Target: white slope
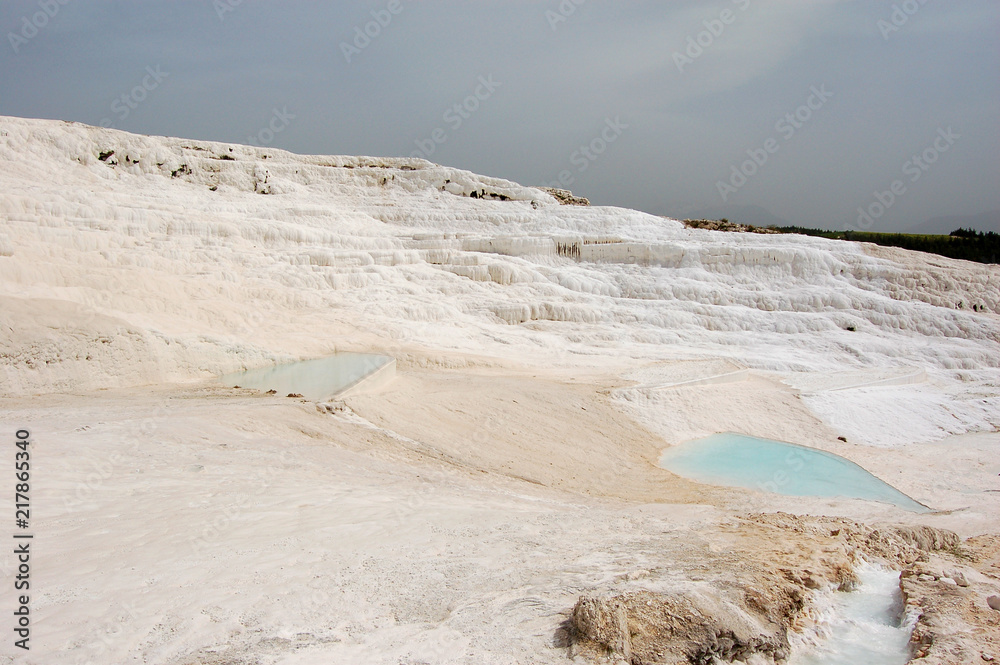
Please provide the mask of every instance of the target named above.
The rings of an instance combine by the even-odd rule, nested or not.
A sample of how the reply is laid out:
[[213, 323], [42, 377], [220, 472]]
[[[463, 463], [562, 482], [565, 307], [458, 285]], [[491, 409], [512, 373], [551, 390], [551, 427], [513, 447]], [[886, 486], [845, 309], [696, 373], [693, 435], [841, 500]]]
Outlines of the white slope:
[[[958, 433], [995, 432], [1000, 424], [1000, 268], [817, 238], [688, 231], [678, 222], [624, 209], [561, 206], [541, 190], [412, 159], [299, 156], [271, 149], [135, 135], [62, 122], [0, 118], [0, 424], [5, 432], [28, 426], [36, 438], [36, 528], [47, 555], [37, 558], [36, 632], [40, 650], [24, 663], [470, 663], [565, 662], [557, 631], [577, 595], [611, 579], [700, 561], [707, 525], [722, 519], [717, 492], [707, 506], [645, 507], [572, 498], [546, 487], [508, 482], [490, 453], [501, 428], [558, 433], [568, 419], [557, 400], [583, 404], [592, 380], [667, 443], [726, 429], [832, 447], [839, 432], [851, 441], [850, 455], [907, 491], [925, 488], [938, 506], [965, 507], [993, 481], [996, 437], [978, 438], [956, 453], [923, 445]], [[340, 349], [396, 355], [404, 374], [387, 407], [376, 396], [356, 401], [383, 425], [318, 414], [313, 406], [206, 388], [216, 375], [286, 359], [319, 357]], [[551, 422], [515, 423], [520, 407], [496, 407], [500, 426], [472, 433], [453, 425], [478, 407], [475, 394], [449, 412], [444, 379], [418, 372], [471, 365], [480, 373], [468, 386], [488, 385], [490, 364], [513, 386], [521, 375], [574, 383], [553, 401]], [[880, 515], [878, 508], [794, 499], [780, 508]], [[996, 504], [977, 497], [965, 531], [996, 527]], [[435, 412], [403, 417], [427, 385], [436, 388]], [[540, 436], [531, 464], [561, 463]], [[775, 508], [767, 497], [738, 495], [739, 509]], [[478, 446], [483, 466], [447, 463]], [[428, 478], [427, 458], [442, 468]], [[403, 429], [422, 416], [424, 429]], [[546, 396], [535, 384], [524, 395]], [[604, 485], [619, 482], [609, 468]]]
[[[344, 348], [401, 351], [412, 348], [491, 355], [558, 367], [608, 362], [636, 366], [681, 358], [721, 357], [786, 378], [812, 376], [805, 399], [821, 418], [839, 422], [854, 438], [873, 444], [894, 444], [995, 427], [1000, 356], [1000, 270], [996, 267], [809, 237], [715, 233], [685, 229], [677, 222], [629, 210], [560, 206], [542, 191], [412, 159], [298, 156], [276, 150], [137, 135], [61, 122], [3, 118], [0, 124], [0, 297], [4, 298], [0, 391], [17, 394], [195, 380], [285, 357], [309, 357]], [[899, 389], [877, 385], [888, 374], [923, 374], [916, 407], [900, 397]], [[824, 391], [815, 373], [835, 374], [853, 370], [867, 389]], [[506, 201], [463, 197], [475, 190], [510, 198]], [[893, 421], [907, 421], [906, 436], [892, 434]]]

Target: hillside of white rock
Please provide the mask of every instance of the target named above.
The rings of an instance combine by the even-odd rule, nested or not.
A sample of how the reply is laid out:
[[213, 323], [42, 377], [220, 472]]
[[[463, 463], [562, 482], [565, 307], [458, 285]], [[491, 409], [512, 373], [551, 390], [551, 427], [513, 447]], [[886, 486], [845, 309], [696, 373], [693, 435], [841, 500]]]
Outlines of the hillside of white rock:
[[[760, 235], [687, 229], [677, 221], [620, 208], [562, 205], [545, 191], [413, 159], [301, 156], [267, 148], [145, 136], [63, 122], [0, 117], [0, 422], [8, 440], [18, 428], [32, 431], [36, 544], [33, 649], [16, 663], [552, 663], [596, 657], [571, 645], [567, 622], [580, 595], [764, 583], [777, 565], [835, 571], [841, 559], [810, 558], [816, 544], [788, 525], [749, 513], [841, 517], [857, 525], [899, 524], [954, 531], [978, 552], [1000, 528], [1000, 267], [887, 248], [792, 235]], [[924, 516], [865, 501], [790, 497], [690, 483], [656, 466], [661, 449], [699, 436], [730, 431], [803, 444], [844, 455], [936, 511]], [[395, 356], [398, 378], [383, 388], [327, 407], [217, 384], [224, 373], [347, 350]], [[1000, 576], [992, 559], [966, 561], [968, 606], [948, 609], [958, 655], [998, 648], [1000, 625], [979, 610]], [[771, 529], [787, 529], [788, 552], [774, 550]], [[912, 565], [917, 556], [894, 547], [896, 566]], [[3, 558], [8, 590], [16, 559]], [[804, 594], [833, 592], [801, 581]], [[853, 540], [838, 556], [859, 557]]]

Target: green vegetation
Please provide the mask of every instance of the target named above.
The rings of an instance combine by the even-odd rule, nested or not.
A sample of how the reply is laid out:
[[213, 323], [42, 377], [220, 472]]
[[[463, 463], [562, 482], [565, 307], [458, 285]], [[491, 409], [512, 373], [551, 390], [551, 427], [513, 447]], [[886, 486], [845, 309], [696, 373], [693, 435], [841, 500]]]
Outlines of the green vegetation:
[[782, 233], [791, 233], [860, 242], [868, 242], [885, 246], [892, 246], [917, 251], [932, 253], [951, 258], [968, 260], [983, 263], [997, 263], [1000, 255], [1000, 234], [993, 232], [981, 232], [970, 229], [958, 229], [947, 235], [927, 235], [849, 231], [830, 231], [793, 226], [787, 227], [776, 227], [775, 230]]

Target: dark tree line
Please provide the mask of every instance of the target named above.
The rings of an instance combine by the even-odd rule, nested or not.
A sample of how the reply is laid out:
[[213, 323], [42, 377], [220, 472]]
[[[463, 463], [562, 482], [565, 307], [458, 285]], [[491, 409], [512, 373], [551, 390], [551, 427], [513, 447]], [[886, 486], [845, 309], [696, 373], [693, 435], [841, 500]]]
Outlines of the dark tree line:
[[1000, 234], [993, 232], [985, 232], [962, 228], [954, 230], [948, 235], [925, 235], [847, 231], [829, 231], [793, 226], [776, 228], [782, 233], [794, 233], [860, 242], [866, 242], [937, 254], [945, 257], [995, 264], [1000, 256]]

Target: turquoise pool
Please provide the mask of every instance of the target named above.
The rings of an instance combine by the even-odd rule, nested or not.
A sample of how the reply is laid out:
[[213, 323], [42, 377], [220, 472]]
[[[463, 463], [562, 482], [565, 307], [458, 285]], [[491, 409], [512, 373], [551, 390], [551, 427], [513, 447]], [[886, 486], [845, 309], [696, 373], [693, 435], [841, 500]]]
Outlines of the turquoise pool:
[[355, 385], [360, 381], [393, 361], [391, 357], [371, 354], [349, 353], [338, 353], [328, 357], [256, 369], [225, 375], [220, 380], [227, 384], [266, 391], [274, 390], [281, 395], [295, 393], [312, 400], [320, 401], [327, 399]]
[[723, 433], [684, 443], [666, 450], [659, 463], [662, 467], [684, 477], [704, 483], [752, 488], [792, 496], [845, 497], [890, 503], [915, 512], [929, 512], [928, 508], [879, 479], [858, 465], [838, 455], [797, 445], [731, 433]]

